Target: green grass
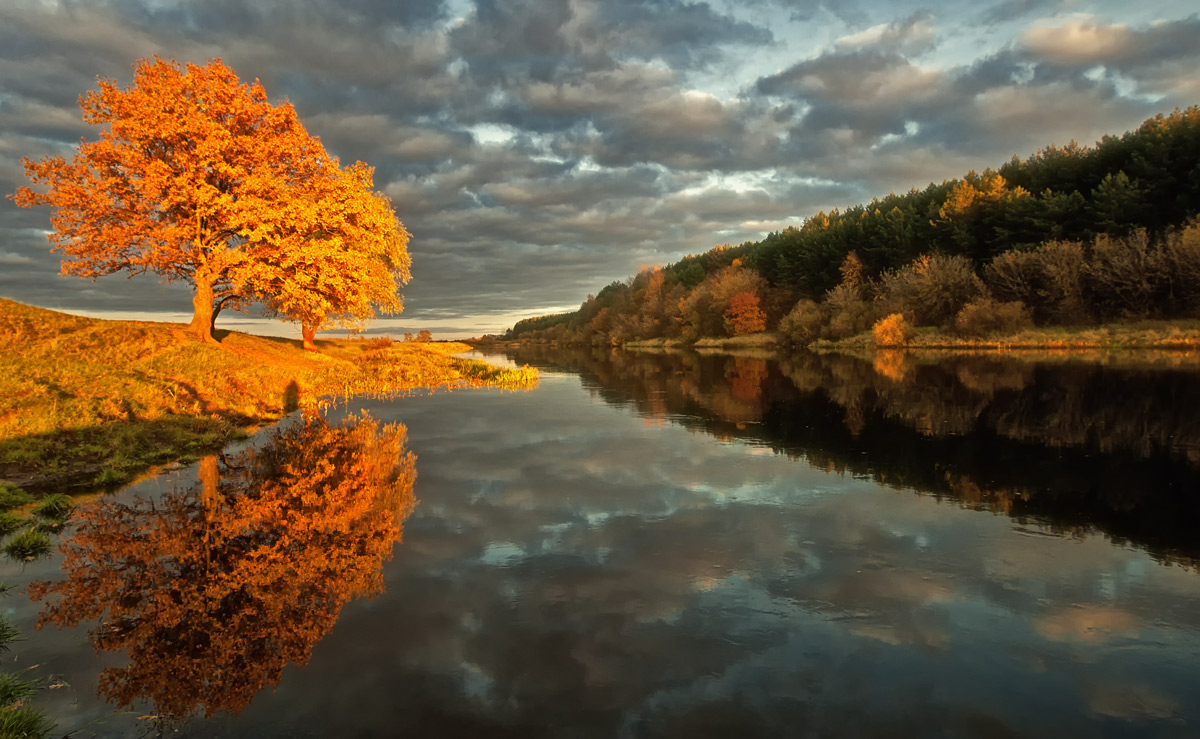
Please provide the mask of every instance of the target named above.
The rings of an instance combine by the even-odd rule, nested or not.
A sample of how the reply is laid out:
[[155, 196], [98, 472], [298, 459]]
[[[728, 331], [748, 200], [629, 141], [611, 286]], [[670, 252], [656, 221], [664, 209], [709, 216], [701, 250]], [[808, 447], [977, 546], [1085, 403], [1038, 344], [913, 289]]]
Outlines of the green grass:
[[42, 709], [25, 705], [17, 705], [0, 708], [0, 737], [8, 738], [41, 739], [49, 736], [50, 732], [54, 727], [54, 723], [49, 720]]
[[219, 345], [199, 342], [180, 324], [100, 320], [72, 316], [0, 299], [0, 479], [34, 494], [51, 490], [87, 490], [124, 484], [152, 466], [214, 451], [299, 407], [360, 395], [390, 395], [420, 388], [489, 385], [518, 388], [536, 383], [536, 372], [487, 372], [451, 355], [469, 349], [465, 344], [347, 340], [318, 340], [318, 352], [302, 351], [301, 342], [218, 331]]
[[18, 630], [4, 614], [0, 614], [0, 653], [6, 653], [10, 648], [10, 644], [20, 639]]
[[[45, 715], [41, 709], [26, 704], [38, 691], [37, 683], [7, 672], [0, 672], [0, 738], [46, 739], [55, 725]], [[6, 653], [12, 643], [20, 639], [19, 631], [6, 616], [0, 613], [0, 653]], [[6, 584], [0, 584], [0, 594], [7, 593], [11, 588]]]
[[70, 496], [61, 493], [57, 493], [45, 497], [34, 506], [32, 510], [33, 515], [43, 519], [62, 520], [69, 516], [74, 506], [74, 502]]
[[7, 511], [4, 511], [0, 513], [0, 536], [5, 536], [19, 529], [27, 523], [26, 519]]
[[4, 551], [8, 556], [17, 561], [29, 561], [42, 556], [49, 552], [51, 548], [51, 541], [48, 535], [44, 532], [32, 529], [27, 529], [11, 537], [4, 546]]
[[25, 505], [33, 501], [34, 497], [20, 488], [16, 486], [0, 480], [0, 509], [5, 511]]
[[35, 695], [38, 690], [35, 682], [24, 680], [10, 673], [0, 673], [0, 706], [6, 707], [20, 702]]

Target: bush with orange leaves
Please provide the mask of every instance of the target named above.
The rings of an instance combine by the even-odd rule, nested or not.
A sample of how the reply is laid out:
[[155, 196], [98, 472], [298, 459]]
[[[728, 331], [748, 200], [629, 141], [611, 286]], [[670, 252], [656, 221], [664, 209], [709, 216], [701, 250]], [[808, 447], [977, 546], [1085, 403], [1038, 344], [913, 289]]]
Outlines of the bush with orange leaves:
[[912, 328], [902, 313], [893, 313], [886, 316], [875, 323], [872, 330], [875, 341], [878, 346], [887, 347], [901, 346], [907, 343], [912, 335]]

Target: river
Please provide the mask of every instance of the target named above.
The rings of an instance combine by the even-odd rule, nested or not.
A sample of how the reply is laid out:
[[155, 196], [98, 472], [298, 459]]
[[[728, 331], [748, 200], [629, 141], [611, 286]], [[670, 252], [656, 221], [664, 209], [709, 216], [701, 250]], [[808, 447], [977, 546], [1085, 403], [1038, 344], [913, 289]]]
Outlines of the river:
[[853, 358], [804, 354], [782, 359], [524, 349], [507, 359], [540, 367], [541, 384], [528, 392], [466, 391], [357, 402], [317, 420], [297, 418], [196, 465], [170, 470], [80, 508], [58, 554], [24, 565], [6, 563], [2, 577], [23, 589], [0, 602], [24, 633], [12, 664], [54, 681], [37, 699], [64, 731], [105, 738], [163, 732], [185, 737], [561, 736], [1180, 737], [1200, 735], [1200, 372], [1195, 358], [1152, 355], [1077, 361], [1051, 355], [1020, 361], [991, 356]]

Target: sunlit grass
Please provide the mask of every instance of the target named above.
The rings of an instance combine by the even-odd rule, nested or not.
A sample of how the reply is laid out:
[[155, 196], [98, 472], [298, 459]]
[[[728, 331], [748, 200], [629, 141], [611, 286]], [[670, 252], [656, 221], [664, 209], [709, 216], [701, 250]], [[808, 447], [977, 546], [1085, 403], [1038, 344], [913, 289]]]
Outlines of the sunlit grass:
[[519, 389], [536, 383], [536, 370], [502, 370], [451, 355], [469, 350], [465, 344], [363, 340], [319, 340], [317, 352], [304, 352], [298, 341], [218, 331], [219, 346], [198, 342], [179, 324], [100, 320], [67, 315], [0, 299], [0, 481], [0, 509], [24, 506], [18, 487], [34, 494], [47, 489], [83, 489], [124, 485], [155, 464], [200, 456], [276, 420], [300, 406], [363, 395], [389, 395], [425, 388], [487, 385]]

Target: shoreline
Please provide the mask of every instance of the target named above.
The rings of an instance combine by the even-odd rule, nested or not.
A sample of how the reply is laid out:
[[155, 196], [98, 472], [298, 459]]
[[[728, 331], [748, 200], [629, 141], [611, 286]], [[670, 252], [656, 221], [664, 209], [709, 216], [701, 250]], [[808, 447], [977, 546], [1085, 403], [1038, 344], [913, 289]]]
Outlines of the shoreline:
[[217, 330], [221, 342], [213, 346], [194, 339], [182, 324], [106, 320], [74, 316], [0, 299], [0, 394], [0, 485], [40, 496], [57, 492], [79, 494], [116, 488], [161, 465], [190, 462], [275, 423], [299, 408], [321, 409], [336, 401], [362, 396], [398, 396], [410, 391], [475, 387], [527, 388], [537, 383], [536, 370], [503, 368], [482, 361], [451, 356], [471, 349], [463, 342], [400, 342], [387, 339], [319, 339], [316, 351], [303, 351], [300, 341]]
[[[772, 351], [784, 355], [798, 351], [836, 351], [860, 353], [866, 351], [924, 351], [1009, 354], [1052, 352], [1081, 353], [1132, 351], [1159, 351], [1175, 353], [1194, 353], [1200, 358], [1200, 319], [1175, 319], [1171, 320], [1147, 320], [1125, 323], [1076, 326], [1050, 326], [983, 338], [964, 337], [933, 327], [918, 328], [911, 341], [893, 346], [879, 346], [870, 331], [839, 340], [820, 339], [804, 347], [788, 347], [775, 333], [767, 332], [738, 337], [709, 337], [689, 344], [678, 339], [648, 339], [632, 341], [612, 348], [637, 351], [654, 350], [738, 353]], [[475, 347], [516, 348], [528, 346], [558, 346], [556, 341], [468, 341]], [[583, 344], [566, 344], [577, 347]]]

